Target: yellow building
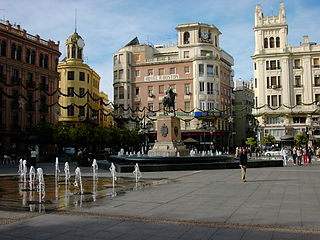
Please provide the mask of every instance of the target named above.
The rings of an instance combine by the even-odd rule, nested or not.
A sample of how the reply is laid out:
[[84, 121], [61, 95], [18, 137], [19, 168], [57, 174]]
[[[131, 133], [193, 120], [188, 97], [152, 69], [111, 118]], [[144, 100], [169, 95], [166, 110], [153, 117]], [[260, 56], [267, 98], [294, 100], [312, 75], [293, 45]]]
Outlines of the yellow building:
[[84, 42], [81, 36], [76, 31], [66, 40], [66, 57], [58, 65], [58, 71], [60, 74], [60, 78], [59, 87], [62, 94], [61, 95], [59, 101], [60, 107], [60, 113], [59, 122], [63, 124], [77, 124], [81, 123], [97, 125], [99, 124], [100, 94], [99, 89], [100, 77], [96, 72], [83, 62], [83, 56]]
[[113, 126], [114, 123], [112, 113], [113, 115], [113, 110], [112, 105], [108, 105], [109, 101], [108, 96], [107, 94], [101, 91], [100, 94], [100, 100], [101, 98], [100, 106], [101, 112], [100, 110], [99, 124], [100, 126], [107, 127]]

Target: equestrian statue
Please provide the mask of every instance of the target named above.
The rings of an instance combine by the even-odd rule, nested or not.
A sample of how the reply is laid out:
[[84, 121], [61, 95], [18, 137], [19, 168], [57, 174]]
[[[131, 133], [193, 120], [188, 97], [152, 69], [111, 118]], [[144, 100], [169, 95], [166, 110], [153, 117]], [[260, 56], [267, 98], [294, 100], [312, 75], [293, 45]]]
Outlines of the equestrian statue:
[[164, 114], [167, 115], [172, 111], [173, 111], [175, 117], [175, 100], [176, 94], [172, 88], [170, 88], [165, 92], [166, 94], [162, 101], [164, 110]]

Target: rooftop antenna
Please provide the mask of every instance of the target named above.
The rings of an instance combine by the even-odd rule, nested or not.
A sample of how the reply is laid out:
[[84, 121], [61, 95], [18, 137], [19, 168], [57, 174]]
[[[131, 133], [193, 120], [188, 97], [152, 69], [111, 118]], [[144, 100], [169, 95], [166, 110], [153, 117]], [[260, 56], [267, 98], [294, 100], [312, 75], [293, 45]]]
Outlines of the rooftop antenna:
[[75, 32], [77, 32], [77, 8], [75, 8]]

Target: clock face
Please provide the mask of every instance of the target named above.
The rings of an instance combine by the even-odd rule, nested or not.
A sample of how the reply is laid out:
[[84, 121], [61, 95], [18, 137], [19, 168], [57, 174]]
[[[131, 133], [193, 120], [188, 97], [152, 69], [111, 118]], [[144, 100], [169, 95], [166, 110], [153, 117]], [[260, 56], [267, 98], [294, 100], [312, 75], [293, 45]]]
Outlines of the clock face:
[[77, 45], [81, 48], [83, 48], [85, 44], [84, 43], [83, 39], [79, 38], [77, 42]]
[[202, 30], [201, 33], [201, 37], [204, 39], [208, 39], [209, 34], [208, 30]]

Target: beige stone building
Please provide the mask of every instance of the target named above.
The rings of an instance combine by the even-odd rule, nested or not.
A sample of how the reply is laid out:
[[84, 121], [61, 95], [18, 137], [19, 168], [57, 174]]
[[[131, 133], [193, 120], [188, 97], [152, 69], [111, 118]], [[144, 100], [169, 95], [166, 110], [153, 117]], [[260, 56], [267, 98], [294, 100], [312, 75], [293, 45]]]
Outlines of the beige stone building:
[[272, 135], [279, 141], [292, 139], [294, 135], [303, 132], [308, 132], [311, 141], [315, 136], [319, 136], [319, 113], [320, 87], [320, 47], [314, 42], [310, 42], [307, 36], [303, 36], [299, 46], [288, 46], [288, 28], [284, 3], [280, 3], [279, 15], [275, 16], [263, 16], [261, 5], [257, 5], [255, 11], [255, 24], [254, 28], [255, 38], [255, 49], [253, 57], [254, 75], [255, 109], [253, 113], [258, 117], [261, 130], [261, 137], [268, 135]]
[[[156, 117], [163, 115], [162, 100], [168, 87], [174, 89], [176, 93], [176, 99], [175, 106], [177, 115], [182, 119], [181, 124], [182, 135], [183, 139], [191, 137], [197, 140], [200, 148], [205, 149], [212, 145], [219, 147], [225, 146], [230, 140], [231, 125], [229, 118], [232, 112], [231, 95], [232, 97], [233, 57], [220, 48], [219, 37], [221, 33], [213, 24], [193, 23], [179, 24], [176, 28], [178, 34], [177, 45], [169, 46], [140, 44], [137, 37], [113, 55], [114, 67], [114, 96], [115, 110], [118, 126], [126, 128], [142, 128], [154, 133], [156, 129]], [[139, 109], [144, 111], [128, 111], [129, 106], [132, 110]]]

